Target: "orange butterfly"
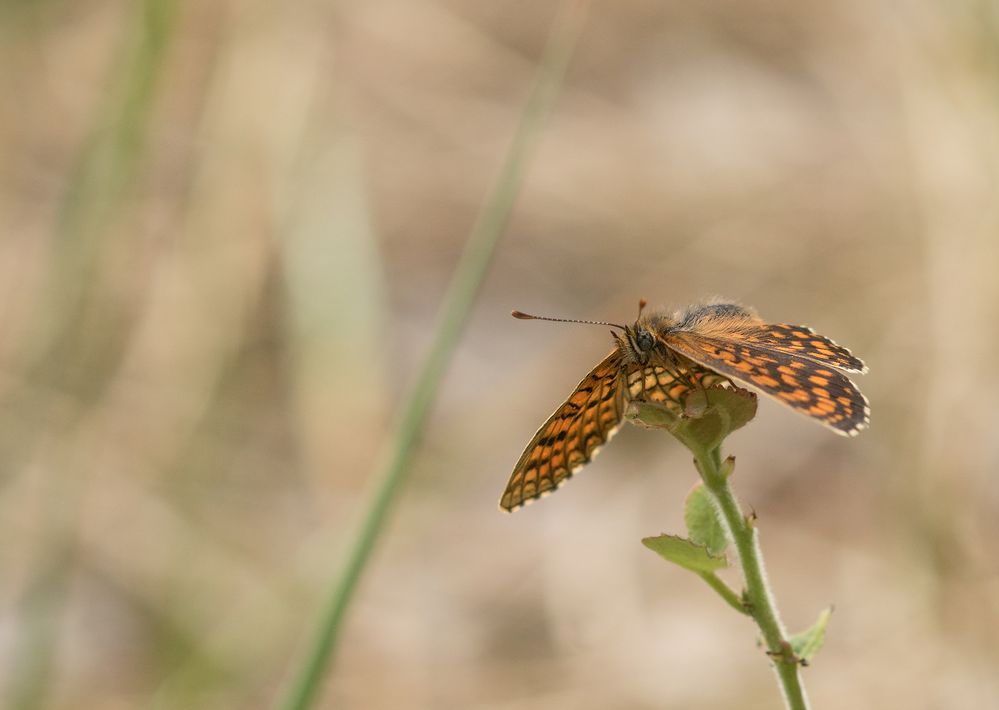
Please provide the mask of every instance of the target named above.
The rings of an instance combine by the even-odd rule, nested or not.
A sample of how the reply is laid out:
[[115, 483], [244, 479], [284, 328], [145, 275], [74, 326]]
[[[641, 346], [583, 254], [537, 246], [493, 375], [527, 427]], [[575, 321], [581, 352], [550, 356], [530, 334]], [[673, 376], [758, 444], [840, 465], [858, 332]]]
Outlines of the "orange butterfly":
[[866, 366], [846, 349], [802, 326], [766, 323], [751, 310], [737, 304], [710, 302], [671, 313], [656, 311], [643, 314], [643, 300], [638, 320], [632, 326], [531, 316], [514, 310], [514, 317], [609, 325], [623, 332], [613, 334], [617, 346], [579, 383], [574, 391], [536, 433], [518, 461], [499, 504], [502, 510], [512, 511], [560, 486], [576, 471], [591, 460], [620, 427], [628, 401], [651, 401], [682, 409], [685, 397], [694, 388], [733, 382], [753, 387], [839, 433], [852, 436], [868, 426], [870, 412], [868, 402], [851, 380], [839, 371], [865, 373]]

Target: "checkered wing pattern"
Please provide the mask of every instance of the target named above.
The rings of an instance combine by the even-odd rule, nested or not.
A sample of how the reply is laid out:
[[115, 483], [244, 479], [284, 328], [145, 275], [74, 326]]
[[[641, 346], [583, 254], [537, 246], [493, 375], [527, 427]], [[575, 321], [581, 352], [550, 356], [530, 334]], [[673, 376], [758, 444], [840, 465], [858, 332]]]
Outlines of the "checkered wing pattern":
[[847, 372], [866, 373], [868, 368], [847, 349], [816, 333], [808, 327], [784, 324], [768, 324], [749, 330], [743, 334], [746, 343], [758, 345], [764, 348], [786, 354], [803, 357], [823, 365], [828, 365]]
[[[789, 345], [778, 348], [769, 342], [754, 341], [744, 333], [733, 332], [730, 338], [709, 337], [687, 331], [674, 331], [665, 337], [666, 346], [703, 366], [757, 389], [843, 435], [855, 435], [867, 426], [869, 421], [869, 407], [866, 399], [847, 377], [833, 368], [840, 367], [861, 371], [864, 365], [847, 351], [822, 338], [810, 334], [809, 339], [825, 344], [799, 350]], [[796, 328], [792, 326], [771, 326], [771, 328]], [[771, 337], [782, 343], [781, 338], [770, 333]]]
[[690, 363], [683, 370], [681, 375], [674, 370], [655, 365], [643, 367], [633, 365], [626, 374], [628, 397], [632, 400], [661, 404], [671, 409], [679, 416], [683, 415], [686, 396], [695, 388], [705, 388], [729, 381], [727, 377]]
[[620, 352], [615, 350], [581, 381], [571, 396], [542, 426], [528, 445], [517, 464], [500, 501], [501, 510], [512, 511], [558, 487], [589, 461], [620, 427], [626, 405], [631, 400], [652, 402], [669, 407], [681, 416], [686, 395], [694, 387], [708, 387], [729, 379], [712, 371], [692, 366], [681, 374], [657, 365], [626, 364]]
[[626, 392], [621, 352], [615, 349], [582, 380], [570, 396], [541, 427], [527, 446], [516, 466], [500, 501], [501, 510], [512, 511], [560, 486], [576, 471], [591, 460], [599, 450], [619, 429], [624, 412]]

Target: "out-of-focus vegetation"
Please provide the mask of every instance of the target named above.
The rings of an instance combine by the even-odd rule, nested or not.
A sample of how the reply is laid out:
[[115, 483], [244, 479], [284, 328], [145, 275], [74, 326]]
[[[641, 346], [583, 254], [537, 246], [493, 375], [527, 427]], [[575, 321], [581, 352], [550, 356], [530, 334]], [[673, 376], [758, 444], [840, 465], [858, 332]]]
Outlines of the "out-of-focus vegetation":
[[[682, 501], [695, 480], [685, 449], [631, 427], [559, 494], [509, 517], [496, 513], [496, 500], [525, 441], [610, 345], [605, 329], [512, 321], [509, 309], [620, 321], [632, 318], [638, 298], [675, 305], [718, 293], [754, 305], [769, 319], [809, 324], [857, 352], [872, 369], [859, 383], [872, 402], [872, 429], [845, 441], [765, 400], [753, 425], [731, 436], [741, 499], [761, 516], [768, 566], [789, 627], [806, 627], [817, 608], [836, 603], [823, 650], [804, 677], [815, 707], [957, 708], [999, 706], [999, 367], [999, 199], [999, 14], [990, 2], [808, 3], [722, 0], [712, 4], [625, 2], [596, 4], [471, 323], [431, 418], [409, 485], [354, 604], [324, 702], [340, 708], [529, 708], [773, 707], [772, 675], [747, 639], [751, 629], [691, 575], [656, 562], [638, 540], [682, 525]], [[323, 595], [354, 529], [380, 442], [427, 346], [440, 300], [464, 239], [501, 163], [557, 5], [525, 2], [45, 2], [0, 4], [0, 329], [0, 705], [13, 708], [268, 707], [278, 695], [314, 626]], [[707, 682], [722, 663], [730, 668], [731, 686]]]

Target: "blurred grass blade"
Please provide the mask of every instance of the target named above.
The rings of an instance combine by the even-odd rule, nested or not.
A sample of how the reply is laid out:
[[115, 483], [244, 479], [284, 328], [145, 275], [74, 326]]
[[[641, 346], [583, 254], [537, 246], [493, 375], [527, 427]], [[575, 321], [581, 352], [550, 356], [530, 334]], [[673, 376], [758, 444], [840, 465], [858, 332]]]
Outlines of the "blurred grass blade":
[[[32, 371], [24, 381], [42, 380], [70, 393], [87, 405], [105, 383], [111, 348], [86, 329], [94, 321], [83, 316], [87, 309], [97, 313], [101, 308], [95, 304], [102, 258], [119, 244], [109, 245], [105, 232], [122, 208], [142, 157], [146, 131], [174, 33], [174, 22], [178, 4], [173, 0], [146, 0], [134, 7], [127, 21], [104, 102], [99, 102], [93, 127], [69, 179], [59, 213], [47, 301], [34, 316], [45, 331], [33, 353]], [[74, 571], [79, 509], [87, 484], [86, 467], [73, 459], [56, 468], [75, 472], [51, 484], [56, 491], [47, 504], [40, 564], [19, 602], [20, 615], [3, 707], [25, 710], [47, 706], [52, 689], [64, 612]], [[60, 431], [57, 461], [72, 456], [71, 434]], [[20, 413], [25, 421], [36, 421], [40, 415]], [[31, 437], [42, 436], [41, 429], [29, 432]]]
[[344, 566], [334, 583], [314, 641], [281, 706], [287, 710], [304, 710], [313, 707], [336, 645], [345, 613], [405, 475], [417, 440], [492, 257], [498, 239], [505, 228], [532, 149], [539, 135], [544, 117], [553, 103], [584, 21], [587, 3], [574, 0], [565, 4], [556, 20], [540, 66], [538, 77], [524, 110], [494, 187], [469, 237], [442, 305], [442, 312], [434, 340], [411, 393], [403, 403], [397, 427], [382, 456], [374, 492]]
[[59, 211], [51, 273], [44, 309], [37, 316], [40, 331], [31, 347], [36, 353], [34, 366], [43, 378], [64, 381], [69, 371], [74, 377], [63, 385], [95, 398], [104, 379], [94, 373], [105, 373], [117, 359], [114, 346], [105, 343], [93, 344], [99, 339], [91, 331], [95, 320], [109, 321], [118, 312], [114, 295], [106, 295], [106, 255], [113, 253], [124, 262], [127, 251], [136, 248], [132, 234], [116, 232], [112, 227], [128, 205], [145, 152], [146, 135], [174, 34], [179, 4], [174, 0], [146, 0], [134, 6], [106, 89], [107, 99], [99, 106], [95, 123], [69, 176]]

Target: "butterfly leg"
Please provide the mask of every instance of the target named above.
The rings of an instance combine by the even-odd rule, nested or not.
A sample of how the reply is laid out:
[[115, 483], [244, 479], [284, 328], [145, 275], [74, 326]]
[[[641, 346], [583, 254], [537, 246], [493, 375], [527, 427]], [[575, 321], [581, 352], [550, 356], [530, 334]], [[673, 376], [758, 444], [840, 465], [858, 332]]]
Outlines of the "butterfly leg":
[[687, 386], [691, 391], [698, 390], [704, 391], [703, 378], [696, 378], [694, 374], [699, 368], [696, 364], [689, 360], [668, 349], [663, 349], [664, 354], [663, 361], [664, 366], [676, 380]]

